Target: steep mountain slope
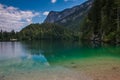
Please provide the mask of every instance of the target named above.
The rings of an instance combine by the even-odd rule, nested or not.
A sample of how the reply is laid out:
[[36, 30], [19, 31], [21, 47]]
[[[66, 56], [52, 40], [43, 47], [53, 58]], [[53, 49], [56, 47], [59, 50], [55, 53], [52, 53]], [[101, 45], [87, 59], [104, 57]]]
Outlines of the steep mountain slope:
[[81, 25], [84, 18], [87, 14], [89, 10], [91, 7], [93, 0], [89, 0], [84, 3], [80, 5], [67, 9], [64, 10], [60, 12], [52, 11], [51, 11], [45, 20], [44, 23], [56, 23], [63, 26], [73, 29], [75, 28], [76, 30], [79, 26], [80, 28], [80, 24]]

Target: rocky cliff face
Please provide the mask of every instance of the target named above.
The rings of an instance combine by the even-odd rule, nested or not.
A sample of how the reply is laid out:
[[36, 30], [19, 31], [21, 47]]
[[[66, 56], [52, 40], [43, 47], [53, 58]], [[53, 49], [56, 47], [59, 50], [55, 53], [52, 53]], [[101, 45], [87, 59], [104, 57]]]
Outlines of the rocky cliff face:
[[85, 15], [87, 15], [88, 12], [91, 7], [93, 0], [89, 0], [84, 3], [80, 5], [75, 6], [71, 8], [66, 9], [60, 12], [52, 11], [51, 11], [47, 17], [44, 22], [47, 23], [45, 22], [50, 23], [55, 23], [68, 27], [76, 27], [76, 25], [80, 25], [81, 22]]

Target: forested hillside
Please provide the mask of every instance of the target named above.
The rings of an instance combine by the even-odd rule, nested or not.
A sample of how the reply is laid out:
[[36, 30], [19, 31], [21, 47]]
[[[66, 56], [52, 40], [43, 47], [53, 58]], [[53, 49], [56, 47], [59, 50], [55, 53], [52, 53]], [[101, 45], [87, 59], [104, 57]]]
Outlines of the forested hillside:
[[84, 39], [101, 40], [102, 40], [106, 42], [120, 42], [120, 0], [94, 0], [93, 6], [92, 7], [89, 13], [88, 14], [88, 15], [84, 21], [84, 25], [85, 26], [81, 27], [81, 31], [83, 32], [82, 37]]
[[61, 40], [71, 39], [75, 39], [75, 36], [76, 38], [77, 40], [77, 36], [74, 35], [74, 33], [72, 31], [68, 30], [65, 28], [61, 26], [55, 24], [49, 23], [44, 23], [42, 24], [32, 24], [27, 26], [26, 28], [22, 29], [19, 33], [20, 37], [18, 38], [21, 40], [35, 40], [46, 39], [50, 40], [49, 39], [53, 40], [57, 39], [58, 41], [58, 39]]
[[0, 36], [0, 41], [9, 41], [24, 40], [79, 40], [79, 36], [80, 35], [76, 34], [76, 32], [69, 30], [62, 26], [57, 25], [52, 23], [44, 23], [40, 24], [31, 24], [22, 29], [20, 32], [16, 32], [13, 30], [10, 32], [2, 31], [1, 29]]

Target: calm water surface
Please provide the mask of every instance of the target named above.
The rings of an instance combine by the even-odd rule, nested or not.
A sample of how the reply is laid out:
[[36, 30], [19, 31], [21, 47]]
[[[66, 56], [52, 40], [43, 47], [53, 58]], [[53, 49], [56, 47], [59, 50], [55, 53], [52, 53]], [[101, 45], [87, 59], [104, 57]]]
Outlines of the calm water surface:
[[17, 71], [25, 71], [38, 70], [42, 70], [47, 69], [51, 67], [54, 68], [55, 66], [59, 67], [63, 66], [64, 62], [67, 62], [64, 64], [68, 66], [70, 65], [66, 63], [70, 61], [72, 65], [72, 61], [76, 60], [80, 60], [84, 62], [84, 60], [88, 59], [105, 58], [113, 58], [120, 59], [120, 46], [113, 46], [105, 44], [86, 43], [78, 42], [67, 42], [43, 41], [28, 41], [26, 42], [0, 42], [0, 75], [6, 74], [7, 75], [11, 74], [13, 71], [13, 73]]

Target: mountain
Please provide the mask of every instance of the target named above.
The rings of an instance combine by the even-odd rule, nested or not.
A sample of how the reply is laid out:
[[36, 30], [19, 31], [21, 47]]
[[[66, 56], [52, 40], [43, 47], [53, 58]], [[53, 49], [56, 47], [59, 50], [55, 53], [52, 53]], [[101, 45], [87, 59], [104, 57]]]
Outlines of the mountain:
[[79, 25], [81, 25], [84, 18], [87, 14], [92, 5], [93, 0], [89, 0], [84, 3], [80, 5], [75, 6], [71, 8], [69, 8], [59, 12], [55, 11], [51, 11], [48, 15], [44, 22], [45, 23], [54, 23], [64, 26], [68, 28], [74, 29], [74, 28], [78, 29], [77, 28], [81, 26]]

